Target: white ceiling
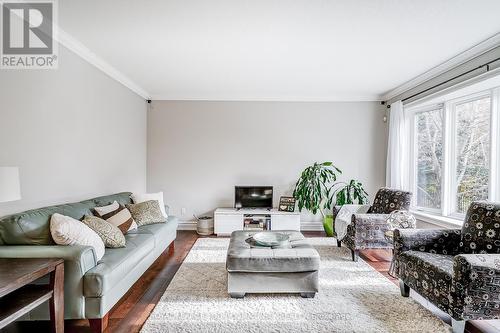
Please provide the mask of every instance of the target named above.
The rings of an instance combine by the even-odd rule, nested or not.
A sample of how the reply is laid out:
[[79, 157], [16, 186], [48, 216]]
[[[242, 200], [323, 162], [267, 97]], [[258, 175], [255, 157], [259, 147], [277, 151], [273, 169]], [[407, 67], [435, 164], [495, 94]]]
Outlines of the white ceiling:
[[154, 99], [199, 100], [378, 100], [388, 91], [494, 35], [500, 31], [500, 1], [496, 0], [306, 0], [297, 1], [289, 0], [148, 0], [65, 0], [59, 2], [59, 26], [146, 91]]

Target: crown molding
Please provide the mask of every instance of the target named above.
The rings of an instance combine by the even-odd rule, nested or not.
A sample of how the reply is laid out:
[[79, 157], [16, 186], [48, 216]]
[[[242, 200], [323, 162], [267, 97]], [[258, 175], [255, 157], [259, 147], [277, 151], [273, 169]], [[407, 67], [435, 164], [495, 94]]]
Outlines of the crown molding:
[[419, 85], [448, 71], [480, 55], [500, 45], [500, 34], [499, 32], [486, 40], [470, 48], [445, 62], [410, 80], [389, 91], [381, 96], [383, 101], [387, 101]]
[[166, 95], [160, 94], [156, 95], [152, 94], [151, 100], [160, 101], [196, 101], [219, 102], [378, 102], [382, 100], [380, 95], [339, 95], [333, 96], [312, 98], [310, 97], [296, 97], [292, 98], [284, 97], [252, 97], [250, 98], [246, 96], [210, 96], [198, 98], [192, 98], [184, 96]]
[[126, 87], [145, 99], [150, 99], [149, 93], [144, 89], [134, 82], [128, 77], [103, 59], [93, 52], [82, 43], [59, 27], [56, 27], [57, 31], [54, 37], [59, 43], [86, 61], [113, 79], [117, 81]]

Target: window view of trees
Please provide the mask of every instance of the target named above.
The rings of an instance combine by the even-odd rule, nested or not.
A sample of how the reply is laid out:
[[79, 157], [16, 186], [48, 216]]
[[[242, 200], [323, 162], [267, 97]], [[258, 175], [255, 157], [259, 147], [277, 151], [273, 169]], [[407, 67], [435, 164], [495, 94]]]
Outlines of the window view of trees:
[[416, 180], [416, 194], [417, 206], [434, 209], [441, 209], [441, 203], [442, 178], [443, 156], [443, 133], [442, 129], [443, 125], [443, 110], [441, 108], [433, 110], [415, 114], [416, 145], [416, 161], [417, 165]]
[[491, 111], [491, 99], [490, 96], [463, 103], [456, 104], [454, 109], [456, 122], [455, 140], [456, 144], [456, 172], [455, 177], [456, 191], [456, 212], [461, 213], [465, 213], [472, 201], [488, 199], [489, 189], [490, 159], [490, 137]]
[[[414, 141], [415, 153], [413, 162], [416, 168], [413, 191], [416, 195], [416, 206], [424, 210], [439, 211], [446, 215], [457, 213], [465, 214], [471, 203], [476, 200], [488, 200], [490, 193], [491, 154], [492, 144], [491, 128], [492, 116], [492, 91], [487, 91], [482, 95], [478, 95], [449, 103], [439, 104], [424, 111], [417, 111], [413, 112]], [[450, 151], [445, 154], [444, 147], [450, 147]], [[446, 132], [445, 127], [451, 131]], [[444, 179], [445, 174], [448, 178]]]

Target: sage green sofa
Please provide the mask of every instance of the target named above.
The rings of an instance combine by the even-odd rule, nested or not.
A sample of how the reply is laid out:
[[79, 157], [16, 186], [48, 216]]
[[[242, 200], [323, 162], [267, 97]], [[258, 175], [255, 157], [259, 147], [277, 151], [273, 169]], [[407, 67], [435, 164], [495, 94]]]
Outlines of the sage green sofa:
[[[95, 331], [102, 331], [106, 326], [108, 312], [152, 264], [169, 246], [173, 251], [173, 242], [176, 237], [178, 224], [176, 217], [169, 217], [167, 222], [142, 226], [126, 235], [126, 248], [106, 249], [105, 255], [97, 262], [93, 247], [86, 246], [67, 246], [55, 245], [50, 234], [49, 223], [52, 214], [58, 213], [80, 219], [87, 214], [91, 214], [92, 207], [108, 205], [115, 200], [121, 204], [131, 203], [129, 191], [117, 194], [95, 198], [79, 202], [36, 209], [0, 218], [0, 258], [61, 258], [65, 260], [64, 298], [66, 319], [88, 319]], [[48, 305], [44, 304], [32, 311], [26, 320], [49, 319]]]

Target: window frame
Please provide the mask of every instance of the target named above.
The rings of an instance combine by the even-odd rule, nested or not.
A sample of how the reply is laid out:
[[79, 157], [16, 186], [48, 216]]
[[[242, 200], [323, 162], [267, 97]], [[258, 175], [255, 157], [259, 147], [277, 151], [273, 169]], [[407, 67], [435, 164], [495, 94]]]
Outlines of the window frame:
[[[490, 160], [489, 189], [488, 200], [495, 201], [500, 201], [500, 87], [494, 87], [448, 100], [446, 94], [437, 102], [417, 105], [404, 109], [408, 117], [409, 135], [408, 146], [409, 176], [409, 184], [411, 191], [415, 194], [412, 199], [411, 210], [431, 215], [437, 215], [444, 218], [463, 221], [465, 214], [456, 212], [456, 199], [457, 195], [456, 178], [457, 157], [456, 152], [456, 105], [472, 101], [489, 96], [491, 100], [490, 105]], [[441, 196], [441, 208], [430, 208], [417, 206], [417, 143], [416, 118], [418, 113], [441, 109], [443, 122], [442, 126], [443, 150]]]
[[[428, 213], [437, 214], [441, 213], [443, 202], [443, 188], [441, 188], [441, 208], [433, 208], [417, 206], [417, 171], [418, 173], [416, 162], [417, 146], [418, 142], [417, 138], [416, 121], [416, 117], [418, 114], [432, 111], [440, 109], [442, 114], [444, 111], [444, 103], [435, 103], [427, 105], [413, 108], [409, 110], [410, 119], [410, 148], [409, 152], [410, 172], [409, 183], [413, 193], [411, 207], [415, 210]], [[442, 135], [444, 142], [444, 127], [445, 123], [444, 114], [443, 114]], [[443, 161], [443, 168], [444, 166], [444, 159]]]
[[[457, 115], [456, 106], [460, 104], [471, 102], [488, 97], [490, 98], [490, 122], [493, 123], [492, 119], [493, 111], [492, 105], [493, 99], [493, 94], [491, 89], [479, 92], [450, 100], [446, 102], [446, 109], [449, 116], [450, 132], [450, 136], [446, 138], [449, 140], [449, 160], [446, 167], [448, 170], [448, 187], [446, 210], [443, 210], [443, 215], [446, 216], [457, 219], [464, 219], [466, 214], [457, 211], [457, 204], [456, 200], [458, 195], [457, 186], [456, 171], [458, 163], [456, 151], [457, 151], [457, 142], [456, 138], [457, 124]], [[492, 195], [491, 194], [493, 185], [491, 179], [493, 167], [492, 163], [493, 159], [493, 153], [492, 146], [494, 133], [490, 124], [489, 142], [490, 144], [490, 157], [488, 183], [488, 199], [491, 199]]]

